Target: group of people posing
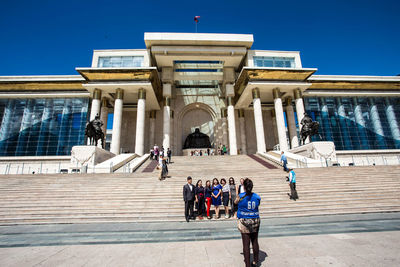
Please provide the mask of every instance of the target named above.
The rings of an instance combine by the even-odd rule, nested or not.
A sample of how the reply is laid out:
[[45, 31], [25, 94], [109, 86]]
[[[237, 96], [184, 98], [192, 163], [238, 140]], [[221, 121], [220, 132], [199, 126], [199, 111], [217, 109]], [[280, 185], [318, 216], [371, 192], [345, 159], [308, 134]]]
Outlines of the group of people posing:
[[[183, 196], [185, 203], [185, 213], [186, 221], [189, 222], [189, 219], [194, 219], [194, 214], [193, 209], [194, 203], [196, 203], [199, 219], [203, 218], [205, 202], [207, 206], [207, 218], [211, 220], [210, 213], [210, 209], [211, 203], [215, 208], [215, 215], [218, 220], [219, 216], [219, 206], [223, 203], [225, 210], [225, 217], [229, 219], [229, 203], [231, 208], [231, 215], [237, 217], [237, 226], [242, 236], [243, 250], [244, 259], [246, 267], [255, 266], [259, 260], [259, 255], [258, 234], [260, 226], [259, 207], [261, 200], [259, 195], [252, 192], [253, 186], [253, 181], [247, 178], [240, 180], [240, 185], [236, 185], [233, 177], [229, 177], [229, 185], [223, 177], [220, 181], [216, 178], [213, 179], [212, 186], [210, 180], [207, 180], [204, 188], [200, 179], [197, 182], [195, 187], [192, 183], [192, 179], [189, 175], [187, 182], [183, 187]], [[250, 266], [250, 241], [252, 243], [254, 258]]]
[[220, 219], [220, 206], [223, 205], [225, 213], [225, 218], [236, 217], [238, 208], [234, 201], [239, 194], [245, 192], [244, 185], [244, 178], [241, 179], [239, 185], [236, 184], [234, 178], [230, 177], [228, 181], [224, 178], [219, 180], [215, 177], [212, 181], [207, 180], [203, 186], [203, 180], [198, 180], [194, 186], [192, 183], [192, 178], [188, 176], [188, 183], [183, 188], [183, 196], [185, 203], [185, 217], [188, 223], [190, 219], [195, 219], [194, 211], [194, 207], [196, 207], [196, 212], [199, 220], [203, 220], [206, 215], [208, 220], [212, 218], [210, 213], [211, 205], [214, 206], [215, 212], [215, 219]]

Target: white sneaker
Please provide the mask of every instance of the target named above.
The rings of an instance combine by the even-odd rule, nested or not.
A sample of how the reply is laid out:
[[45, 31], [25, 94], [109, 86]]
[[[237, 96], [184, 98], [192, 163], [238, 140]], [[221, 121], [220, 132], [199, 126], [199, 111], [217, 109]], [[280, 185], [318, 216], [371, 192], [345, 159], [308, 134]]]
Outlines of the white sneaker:
[[225, 215], [225, 218], [228, 219], [229, 217], [229, 215]]

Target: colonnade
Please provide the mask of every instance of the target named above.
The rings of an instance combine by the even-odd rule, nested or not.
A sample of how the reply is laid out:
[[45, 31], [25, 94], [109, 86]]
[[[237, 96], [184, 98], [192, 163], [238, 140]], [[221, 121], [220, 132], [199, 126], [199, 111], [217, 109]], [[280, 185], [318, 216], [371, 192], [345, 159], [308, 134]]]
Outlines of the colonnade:
[[[116, 89], [115, 94], [114, 108], [113, 127], [112, 137], [110, 151], [111, 152], [117, 155], [120, 153], [121, 143], [121, 133], [122, 121], [123, 109], [124, 89]], [[145, 150], [144, 147], [145, 121], [145, 117], [146, 93], [145, 89], [138, 89], [138, 96], [137, 113], [136, 124], [135, 147], [135, 153], [139, 155], [143, 155]], [[108, 104], [107, 99], [103, 98], [101, 101], [101, 90], [95, 89], [93, 93], [92, 104], [90, 116], [90, 120], [93, 120], [98, 113], [104, 124], [102, 129], [104, 133], [106, 133], [106, 129], [108, 113]], [[154, 134], [153, 137], [154, 140]]]
[[[279, 149], [283, 151], [299, 146], [295, 116], [300, 124], [304, 116], [305, 112], [303, 99], [300, 89], [293, 89], [294, 103], [297, 111], [295, 115], [293, 104], [293, 100], [291, 96], [285, 98], [285, 107], [283, 104], [282, 94], [278, 88], [273, 88], [272, 93], [274, 101], [274, 107], [271, 111], [273, 120], [272, 125], [279, 144]], [[236, 155], [239, 147], [242, 154], [247, 154], [248, 150], [246, 136], [245, 113], [243, 109], [237, 110], [238, 124], [238, 132], [236, 129], [236, 123], [234, 103], [234, 99], [231, 95], [226, 97], [226, 108], [221, 109], [222, 144], [227, 144], [231, 155]], [[138, 94], [135, 143], [135, 153], [142, 155], [145, 153], [144, 143], [145, 137], [145, 116], [146, 94], [145, 89], [139, 89]], [[170, 126], [173, 121], [173, 112], [171, 109], [171, 84], [164, 84], [163, 103], [163, 127], [162, 144], [165, 149], [170, 148], [173, 143], [171, 139], [173, 127]], [[252, 90], [252, 97], [256, 138], [257, 148], [257, 152], [266, 152], [264, 125], [260, 95], [260, 91], [257, 87]], [[118, 88], [115, 94], [113, 131], [110, 151], [115, 154], [119, 154], [121, 143], [121, 132], [124, 90]], [[104, 123], [103, 130], [106, 131], [106, 126], [108, 114], [108, 104], [107, 99], [101, 97], [101, 91], [97, 89], [93, 92], [92, 106], [90, 117], [91, 121], [98, 113]], [[400, 147], [400, 132], [393, 107], [388, 97], [386, 98], [385, 112], [396, 147]], [[369, 104], [371, 120], [375, 132], [382, 137], [382, 143], [384, 134], [377, 107], [371, 97]], [[365, 128], [366, 123], [363, 116], [360, 104], [355, 96], [353, 101], [355, 121], [361, 128]], [[156, 110], [150, 111], [150, 117], [149, 144], [155, 144], [156, 114]], [[324, 123], [329, 123], [328, 107], [326, 102], [322, 101], [321, 108], [321, 113]], [[340, 99], [337, 99], [338, 113], [341, 117], [345, 117], [345, 111]], [[286, 111], [286, 115], [289, 141], [287, 139], [284, 110]], [[343, 127], [344, 130], [343, 135], [348, 136], [347, 128]], [[361, 138], [362, 142], [367, 142], [367, 138]], [[240, 140], [240, 148], [237, 144], [237, 139]], [[341, 126], [346, 121], [340, 121]], [[47, 112], [44, 112], [44, 117], [46, 117]], [[366, 129], [361, 129], [360, 134]], [[21, 127], [25, 127], [23, 122]]]
[[[227, 108], [221, 109], [222, 134], [222, 142], [229, 145], [230, 155], [237, 155], [238, 148], [237, 144], [235, 112], [233, 96], [227, 96]], [[110, 151], [117, 155], [120, 153], [121, 143], [121, 133], [123, 106], [124, 91], [121, 89], [116, 89], [115, 94], [114, 109], [113, 130]], [[146, 93], [145, 89], [138, 89], [138, 97], [135, 142], [135, 153], [142, 156], [145, 152], [144, 144], [145, 124], [145, 113]], [[264, 129], [260, 93], [259, 88], [254, 88], [252, 94], [257, 146], [257, 152], [266, 152], [265, 136]], [[171, 148], [171, 124], [173, 117], [173, 113], [171, 109], [171, 91], [170, 84], [163, 84], [164, 89], [163, 98], [163, 137], [162, 144], [165, 149]], [[286, 138], [286, 134], [282, 101], [280, 92], [277, 88], [273, 90], [275, 119], [274, 124], [276, 125], [280, 150], [289, 150]], [[108, 113], [108, 102], [106, 98], [102, 98], [101, 90], [95, 88], [93, 95], [90, 116], [90, 120], [94, 119], [96, 114], [100, 114], [100, 118], [103, 122], [103, 132], [106, 132], [106, 128]], [[288, 97], [286, 110], [288, 117], [288, 124], [290, 139], [290, 143], [293, 148], [299, 145], [298, 141], [293, 108], [291, 104], [292, 99]], [[238, 117], [241, 145], [240, 149], [242, 154], [247, 154], [246, 133], [244, 110], [240, 109], [238, 112]], [[294, 94], [297, 112], [297, 117], [300, 122], [303, 117], [304, 108], [300, 90], [296, 89]], [[155, 144], [155, 132], [156, 110], [150, 111], [150, 121], [149, 140], [150, 144]]]
[[[286, 135], [286, 131], [284, 115], [281, 94], [280, 90], [278, 88], [274, 88], [272, 92], [274, 101], [273, 118], [275, 118], [273, 122], [274, 128], [276, 128], [279, 142], [280, 150], [287, 151], [289, 148]], [[266, 152], [264, 129], [260, 96], [260, 92], [258, 88], [254, 88], [252, 91], [254, 116], [255, 123], [257, 146], [257, 152]], [[292, 104], [292, 97], [286, 97], [286, 106], [287, 122], [289, 133], [289, 142], [292, 148], [297, 147], [299, 144], [294, 114], [294, 110]], [[304, 105], [300, 89], [295, 89], [294, 92], [296, 109], [297, 111], [297, 119], [299, 123], [304, 118]]]

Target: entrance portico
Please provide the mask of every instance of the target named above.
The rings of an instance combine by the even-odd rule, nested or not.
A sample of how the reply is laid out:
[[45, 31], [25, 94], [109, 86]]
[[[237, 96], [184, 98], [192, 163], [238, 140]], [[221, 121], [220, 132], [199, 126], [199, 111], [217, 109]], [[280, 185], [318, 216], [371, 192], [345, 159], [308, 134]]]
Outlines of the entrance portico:
[[[295, 113], [291, 99], [296, 98], [297, 121], [300, 122], [304, 113], [304, 107], [300, 98], [301, 93], [312, 85], [306, 81], [317, 69], [293, 68], [280, 69], [276, 68], [264, 68], [244, 67], [238, 78], [235, 88], [237, 100], [235, 108], [240, 109], [247, 109], [252, 106], [254, 110], [254, 115], [257, 137], [257, 152], [265, 152], [264, 130], [261, 126], [264, 122], [261, 110], [272, 110], [274, 119], [273, 126], [276, 127], [279, 143], [274, 145], [274, 149], [279, 147], [279, 150], [286, 151], [290, 148], [294, 148], [299, 144], [297, 136]], [[287, 127], [289, 131], [289, 138], [286, 132]], [[286, 111], [284, 114], [284, 103], [286, 107]], [[300, 115], [298, 111], [302, 112]]]
[[[103, 96], [103, 103], [110, 103], [113, 107], [113, 128], [111, 146], [110, 151], [117, 155], [121, 153], [121, 142], [128, 143], [128, 147], [125, 152], [134, 152], [139, 155], [143, 155], [147, 149], [145, 142], [145, 132], [146, 111], [154, 111], [160, 109], [159, 100], [161, 97], [161, 90], [160, 81], [156, 72], [156, 68], [151, 67], [149, 68], [108, 68], [77, 68], [77, 70], [88, 82], [82, 85], [93, 95], [91, 116], [100, 109], [100, 102], [99, 97]], [[136, 113], [136, 118], [135, 125], [127, 124], [134, 117], [132, 113], [129, 119], [123, 117], [124, 112]], [[105, 113], [109, 110], [103, 109], [102, 116], [107, 117]], [[127, 129], [130, 134], [121, 136]]]

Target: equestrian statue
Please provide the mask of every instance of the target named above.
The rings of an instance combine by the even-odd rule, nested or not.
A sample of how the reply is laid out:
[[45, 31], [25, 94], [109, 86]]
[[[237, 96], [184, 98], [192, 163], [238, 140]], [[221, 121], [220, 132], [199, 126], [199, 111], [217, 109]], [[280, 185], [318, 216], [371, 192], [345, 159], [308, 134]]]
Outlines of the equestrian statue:
[[103, 122], [100, 119], [99, 115], [97, 114], [96, 113], [95, 119], [91, 121], [86, 124], [85, 133], [85, 135], [90, 141], [89, 145], [93, 145], [97, 146], [98, 142], [98, 140], [101, 140], [103, 150], [105, 147], [105, 136], [101, 128], [103, 126]]
[[304, 145], [307, 138], [308, 138], [309, 136], [311, 141], [311, 136], [316, 135], [318, 135], [322, 140], [322, 138], [318, 131], [319, 129], [319, 123], [315, 121], [312, 121], [312, 118], [306, 113], [304, 113], [304, 116], [300, 123], [302, 126], [300, 133], [300, 145]]

